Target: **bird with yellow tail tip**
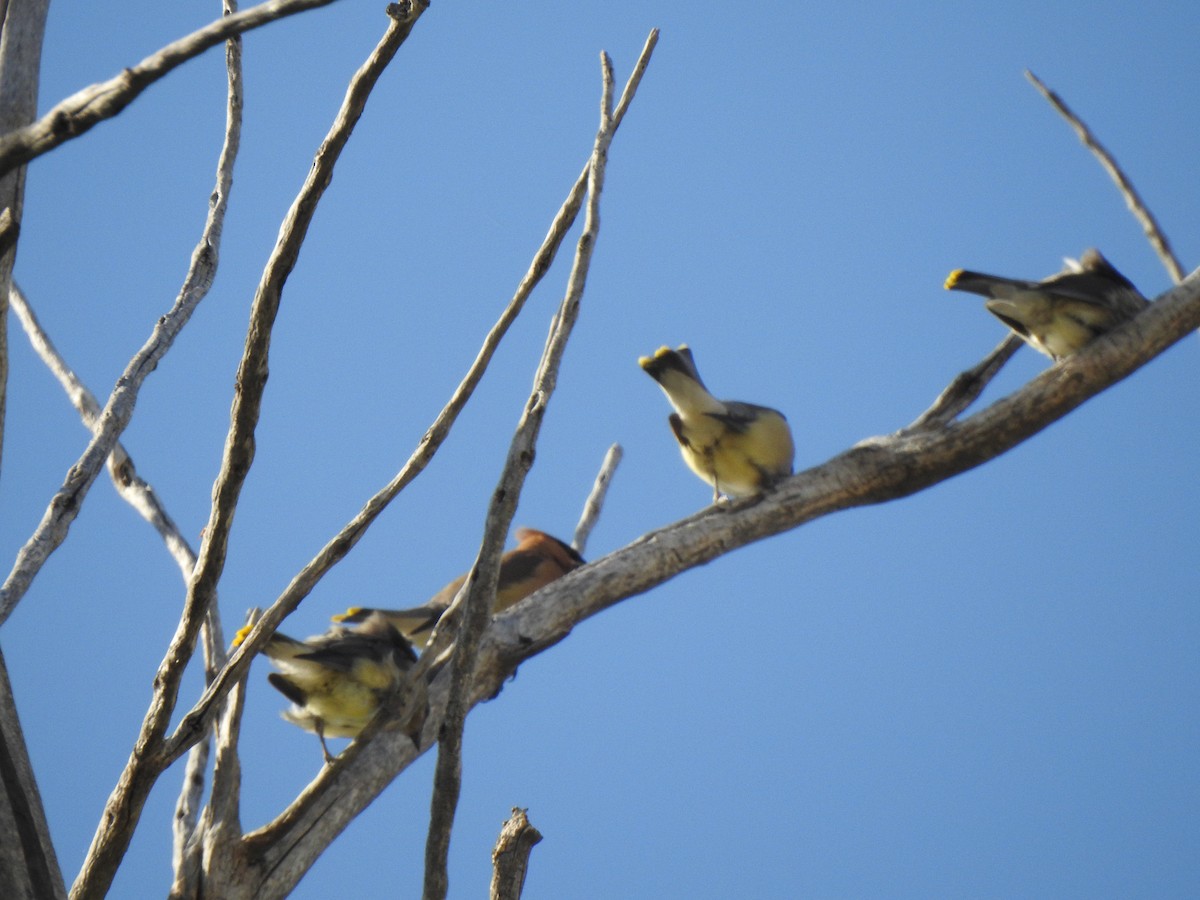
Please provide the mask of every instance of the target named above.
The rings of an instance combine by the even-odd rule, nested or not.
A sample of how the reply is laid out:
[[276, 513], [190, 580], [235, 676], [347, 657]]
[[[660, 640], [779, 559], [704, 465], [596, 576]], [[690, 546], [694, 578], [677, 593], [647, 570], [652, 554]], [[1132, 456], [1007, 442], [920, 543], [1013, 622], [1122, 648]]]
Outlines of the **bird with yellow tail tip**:
[[[537, 590], [585, 563], [583, 559], [572, 547], [544, 532], [528, 528], [517, 528], [518, 547], [502, 555], [493, 612], [501, 612]], [[467, 578], [465, 574], [448, 584], [422, 605], [407, 609], [394, 610], [352, 607], [347, 612], [333, 617], [333, 621], [353, 626], [373, 616], [383, 617], [416, 647], [424, 650], [434, 627], [450, 605]]]
[[[277, 632], [270, 637], [262, 651], [280, 671], [268, 674], [268, 681], [294, 704], [282, 713], [284, 719], [318, 736], [326, 762], [333, 760], [325, 741], [326, 737], [357, 737], [389, 694], [398, 688], [405, 674], [417, 660], [410, 643], [382, 616], [368, 616], [355, 623], [353, 627], [335, 627], [323, 634], [301, 641]], [[238, 631], [232, 645], [239, 646], [253, 627], [249, 625]]]
[[673, 350], [663, 345], [653, 356], [639, 358], [639, 364], [660, 386], [675, 411], [668, 420], [686, 463], [699, 477], [713, 487], [715, 504], [722, 495], [733, 498], [759, 494], [793, 472], [794, 446], [791, 431], [784, 415], [775, 409], [743, 402], [717, 400], [706, 388], [698, 374], [690, 348], [685, 344]]
[[944, 285], [946, 289], [970, 292], [988, 297], [984, 307], [1035, 349], [1057, 361], [1074, 353], [1100, 335], [1131, 319], [1148, 305], [1148, 300], [1097, 250], [1092, 248], [1085, 251], [1078, 261], [1068, 260], [1065, 269], [1041, 281], [1014, 279], [958, 269], [950, 274]]

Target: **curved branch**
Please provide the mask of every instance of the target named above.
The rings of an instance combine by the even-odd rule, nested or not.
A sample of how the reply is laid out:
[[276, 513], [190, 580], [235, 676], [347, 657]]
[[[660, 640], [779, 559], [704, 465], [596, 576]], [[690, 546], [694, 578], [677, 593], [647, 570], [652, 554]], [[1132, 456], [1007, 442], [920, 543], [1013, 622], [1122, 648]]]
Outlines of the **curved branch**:
[[556, 385], [559, 367], [578, 313], [599, 229], [599, 200], [603, 187], [608, 149], [613, 136], [612, 100], [614, 71], [607, 53], [601, 53], [602, 89], [600, 121], [589, 166], [588, 198], [584, 228], [579, 238], [567, 292], [554, 318], [532, 391], [512, 441], [500, 481], [492, 497], [486, 520], [483, 544], [471, 573], [454, 604], [464, 607], [451, 660], [449, 695], [439, 734], [439, 749], [435, 772], [430, 825], [425, 855], [424, 900], [444, 900], [449, 890], [448, 861], [450, 838], [461, 787], [461, 761], [463, 728], [471, 705], [470, 694], [479, 642], [489, 623], [499, 572], [500, 554], [528, 472], [532, 466], [537, 440], [548, 403]]
[[116, 115], [131, 103], [145, 89], [183, 63], [230, 38], [287, 16], [329, 4], [335, 0], [271, 0], [248, 10], [224, 17], [170, 44], [110, 80], [92, 85], [63, 100], [40, 119], [0, 138], [0, 176], [72, 139], [85, 133], [98, 123]]
[[[264, 271], [252, 305], [246, 345], [238, 372], [230, 427], [221, 468], [214, 489], [213, 506], [185, 602], [183, 617], [156, 675], [154, 693], [131, 757], [108, 801], [82, 869], [72, 889], [73, 898], [99, 896], [106, 892], [130, 841], [149, 791], [163, 770], [180, 754], [164, 750], [163, 737], [174, 709], [180, 683], [201, 624], [214, 602], [237, 501], [253, 458], [255, 431], [268, 372], [267, 363], [272, 327], [279, 308], [285, 281], [294, 267], [317, 206], [332, 177], [333, 168], [364, 109], [374, 85], [409, 34], [426, 5], [420, 0], [388, 6], [390, 18], [387, 30], [363, 66], [354, 75], [330, 132], [322, 142], [303, 186], [285, 218], [279, 238]], [[203, 735], [206, 721], [188, 747]]]
[[1028, 68], [1025, 72], [1026, 77], [1051, 105], [1063, 116], [1085, 146], [1091, 150], [1116, 184], [1131, 212], [1141, 225], [1147, 237], [1173, 280], [1177, 283], [1184, 278], [1184, 270], [1159, 224], [1111, 153], [1097, 140], [1088, 127], [1064, 102], [1057, 93], [1050, 89]]
[[[383, 726], [376, 720], [331, 765], [325, 766], [303, 792], [269, 824], [245, 836], [242, 844], [249, 865], [259, 874], [246, 876], [248, 896], [282, 896], [294, 886], [330, 842], [415, 758], [433, 743], [424, 736], [438, 733], [441, 712], [437, 723], [430, 718], [421, 732], [421, 748], [395, 720]], [[558, 215], [521, 286], [544, 275], [579, 208], [592, 168], [589, 160]], [[428, 697], [431, 706], [444, 711], [450, 671], [437, 649], [427, 649], [410, 677], [416, 678], [433, 677], [429, 690], [412, 691], [409, 696]], [[651, 31], [611, 118], [613, 133], [635, 94], [658, 39], [657, 29]], [[184, 728], [192, 715], [208, 716], [221, 685], [216, 684], [181, 724], [177, 737], [182, 741], [188, 737]], [[232, 658], [224, 676], [231, 678], [248, 663], [253, 649], [246, 647], [256, 638], [253, 631]], [[398, 721], [402, 724], [412, 711], [406, 708]], [[555, 353], [548, 344], [543, 363]], [[472, 688], [471, 705], [478, 701]], [[258, 630], [263, 640], [268, 632]], [[565, 312], [561, 309], [554, 326]]]
[[481, 650], [476, 692], [482, 697], [499, 688], [520, 661], [563, 639], [577, 623], [630, 596], [642, 593], [686, 570], [702, 565], [739, 547], [790, 530], [831, 513], [908, 496], [1000, 456], [1131, 373], [1200, 326], [1200, 270], [1152, 304], [1135, 319], [1050, 368], [1017, 391], [968, 418], [945, 425], [867, 439], [825, 463], [790, 477], [771, 494], [709, 509], [648, 534], [608, 556], [572, 572], [496, 617]]
[[[772, 494], [707, 509], [648, 534], [608, 556], [573, 571], [495, 617], [481, 644], [471, 703], [479, 703], [494, 695], [522, 662], [564, 639], [575, 625], [613, 605], [745, 545], [787, 531], [832, 512], [883, 502], [912, 494], [994, 458], [1043, 429], [1132, 372], [1200, 326], [1200, 273], [1195, 273], [1133, 320], [1041, 374], [1016, 392], [967, 419], [942, 426], [869, 439], [829, 461], [787, 479]], [[348, 766], [326, 766], [293, 807], [293, 814], [245, 837], [246, 844], [263, 854], [257, 865], [269, 868], [303, 843], [330, 839], [431, 745], [425, 742], [418, 749], [404, 732], [394, 729], [381, 732]], [[429, 687], [430, 711], [423, 734], [436, 734], [445, 708], [447, 673], [444, 669]]]
[[[163, 750], [172, 761], [193, 745], [206, 726], [222, 696], [249, 666], [253, 656], [285, 617], [293, 611], [327, 571], [353, 547], [385, 507], [425, 468], [443, 442], [481, 379], [500, 342], [534, 288], [546, 274], [580, 209], [590, 168], [587, 164], [574, 184], [507, 307], [487, 335], [471, 367], [401, 470], [386, 486], [369, 499], [357, 516], [326, 544], [319, 554], [305, 566], [261, 617], [262, 626], [249, 633], [210, 688], [182, 720]], [[657, 28], [649, 36], [613, 116], [615, 132], [638, 87], [658, 37]]]

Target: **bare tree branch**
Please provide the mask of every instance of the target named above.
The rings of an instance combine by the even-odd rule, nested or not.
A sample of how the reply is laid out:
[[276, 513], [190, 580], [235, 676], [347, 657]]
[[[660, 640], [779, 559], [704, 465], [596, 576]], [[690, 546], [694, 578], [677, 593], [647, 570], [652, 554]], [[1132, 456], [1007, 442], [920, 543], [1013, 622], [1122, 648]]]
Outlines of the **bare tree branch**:
[[[40, 61], [49, 0], [24, 0], [12, 8], [4, 7], [0, 30], [0, 136], [24, 127], [36, 117], [39, 86]], [[18, 167], [0, 176], [0, 208], [7, 211], [9, 219], [5, 232], [5, 245], [0, 255], [0, 453], [3, 448], [8, 372], [7, 321], [7, 305], [16, 251], [16, 243], [23, 215], [25, 167]]]
[[[141, 478], [124, 448], [117, 441], [108, 459], [108, 467], [118, 493], [158, 530], [171, 554], [179, 566], [186, 582], [192, 574], [197, 557], [147, 481]], [[58, 379], [89, 429], [95, 429], [101, 414], [99, 404], [61, 356], [41, 326], [23, 294], [14, 283], [10, 297], [13, 307], [35, 350]], [[213, 211], [210, 215], [210, 227], [215, 217], [216, 227], [207, 229], [207, 236], [216, 242], [232, 182], [232, 171], [240, 139], [242, 95], [240, 75], [231, 85], [226, 133], [218, 168], [217, 186], [212, 196]], [[194, 826], [194, 818], [203, 784], [203, 769], [207, 760], [207, 748], [201, 746], [190, 762], [175, 822], [177, 844], [186, 841], [185, 831]], [[208, 611], [204, 629], [205, 667], [210, 678], [225, 662], [224, 643], [215, 603]], [[176, 846], [177, 857], [182, 847]]]
[[[417, 747], [405, 731], [397, 727], [402, 721], [378, 730], [373, 722], [331, 765], [323, 767], [311, 784], [272, 822], [243, 838], [249, 864], [258, 875], [247, 879], [247, 896], [278, 897], [290, 891], [328, 844], [372, 801], [403, 768], [431, 744], [423, 735]], [[592, 166], [588, 163], [561, 208], [501, 322], [506, 329], [518, 305], [547, 270], [557, 249], [579, 209]], [[612, 117], [614, 133], [635, 94], [658, 39], [658, 30], [651, 31]], [[183, 720], [172, 741], [196, 740], [190, 730], [207, 715], [221, 688], [218, 682]], [[444, 661], [436, 647], [423, 654], [411, 677], [420, 678], [438, 673]], [[231, 677], [248, 663], [251, 650], [245, 649], [256, 638], [253, 631], [231, 658], [229, 669], [221, 677]], [[430, 689], [429, 703], [444, 708], [448, 671], [443, 671]], [[493, 353], [498, 337], [494, 328], [477, 362]], [[439, 723], [430, 717], [422, 735], [436, 734]], [[299, 575], [280, 599], [286, 598], [299, 581]], [[259, 629], [260, 644], [270, 632]], [[422, 444], [411, 463], [422, 453]], [[465, 380], [458, 393], [468, 388]], [[327, 547], [332, 549], [342, 536]]]
[[[1139, 367], [1200, 324], [1200, 276], [1194, 275], [1185, 285], [1163, 297], [1135, 321], [1107, 335], [1068, 360], [1054, 366], [1025, 387], [968, 420], [936, 429], [867, 440], [823, 465], [794, 476], [769, 495], [707, 510], [643, 537], [606, 558], [570, 573], [497, 617], [483, 642], [471, 702], [479, 702], [493, 695], [522, 661], [564, 638], [576, 624], [616, 603], [746, 544], [793, 528], [832, 512], [906, 496], [1004, 453]], [[386, 733], [364, 751], [360, 766], [330, 774], [331, 795], [365, 805], [388, 779], [378, 771], [382, 765], [399, 773], [422, 752], [402, 736]], [[436, 729], [446, 695], [444, 685], [431, 689], [430, 727]], [[293, 828], [318, 827], [321, 821], [308, 816]], [[321, 812], [331, 815], [337, 807], [325, 806]]]
[[[4, 661], [0, 653], [0, 895], [15, 900], [65, 897], [65, 887], [37, 786]], [[35, 118], [38, 98], [40, 63], [49, 0], [27, 0], [3, 7], [0, 23], [0, 135], [24, 126]], [[0, 249], [0, 451], [4, 442], [8, 372], [8, 298], [24, 205], [25, 167], [19, 166], [0, 178], [0, 208], [4, 214], [3, 245]]]
[[[511, 300], [487, 336], [470, 369], [398, 474], [366, 503], [360, 513], [324, 546], [318, 555], [295, 576], [285, 590], [263, 614], [260, 627], [249, 633], [231, 659], [228, 667], [180, 723], [163, 752], [172, 757], [185, 751], [198, 738], [216, 702], [249, 665], [252, 658], [286, 616], [290, 614], [330, 568], [345, 556], [384, 508], [426, 467], [444, 441], [457, 418], [478, 385], [502, 338], [523, 308], [528, 297], [547, 272], [563, 240], [579, 212], [590, 169], [590, 162], [575, 182]], [[656, 28], [649, 36], [612, 118], [615, 132], [636, 91], [659, 35]], [[272, 825], [279, 827], [290, 818], [286, 812]]]
[[1200, 270], [1160, 298], [1128, 324], [1105, 335], [1071, 357], [1051, 367], [1017, 391], [964, 420], [929, 429], [913, 430], [867, 439], [825, 463], [792, 476], [770, 494], [707, 510], [644, 536], [612, 554], [572, 572], [496, 617], [481, 649], [476, 691], [481, 699], [500, 686], [519, 662], [564, 638], [576, 624], [624, 598], [644, 592], [686, 570], [708, 562], [736, 548], [797, 527], [831, 513], [908, 496], [997, 457], [1043, 429], [1125, 377], [1200, 326]]
[[[185, 581], [190, 577], [196, 561], [195, 553], [170, 516], [149, 483], [139, 476], [131, 458], [120, 442], [116, 442], [106, 464], [118, 494], [158, 531], [168, 551], [180, 569]], [[44, 329], [20, 287], [14, 283], [10, 292], [10, 303], [34, 350], [57, 379], [88, 429], [93, 430], [99, 420], [101, 409], [94, 396], [61, 355]]]
[[541, 833], [531, 825], [525, 809], [513, 808], [510, 818], [505, 822], [492, 854], [493, 864], [493, 876], [490, 891], [490, 900], [520, 900], [524, 885], [532, 848], [543, 839]]
[[30, 765], [4, 658], [0, 652], [0, 785], [6, 800], [0, 807], [0, 895], [7, 900], [47, 900], [66, 897], [65, 885], [50, 836], [35, 778]]
[[511, 445], [500, 482], [490, 502], [480, 554], [454, 605], [464, 606], [451, 663], [450, 692], [441, 726], [425, 860], [424, 900], [444, 900], [449, 890], [448, 867], [449, 842], [461, 786], [462, 735], [466, 716], [472, 706], [469, 695], [474, 674], [476, 650], [489, 622], [499, 573], [499, 556], [526, 476], [533, 463], [537, 438], [547, 405], [555, 387], [561, 359], [577, 316], [599, 228], [599, 198], [602, 190], [608, 149], [613, 135], [612, 110], [613, 76], [611, 59], [604, 53], [600, 54], [603, 80], [600, 123], [591, 160], [585, 223], [579, 239], [567, 293], [555, 317], [531, 395]]
[[926, 428], [943, 425], [954, 419], [973, 403], [1007, 362], [1024, 343], [1016, 334], [1009, 334], [984, 360], [957, 376], [935, 401], [933, 405], [914, 421], [906, 430]]
[[[642, 536], [628, 546], [568, 574], [495, 617], [481, 645], [472, 702], [480, 702], [494, 695], [522, 661], [563, 640], [577, 624], [605, 609], [742, 546], [797, 527], [833, 512], [904, 497], [997, 457], [1125, 377], [1200, 325], [1200, 273], [1194, 273], [1183, 284], [1162, 296], [1133, 321], [1109, 333], [971, 418], [938, 428], [869, 439], [825, 463], [788, 478], [772, 494], [711, 508]], [[389, 729], [364, 748], [352, 767], [326, 766], [294, 805], [302, 810], [281, 827], [278, 820], [243, 839], [254, 850], [256, 870], [272, 873], [279, 860], [312, 842], [328, 842], [393, 779], [421, 755], [427, 742], [417, 748], [405, 734]], [[446, 671], [429, 688], [430, 711], [424, 734], [436, 733], [446, 698]], [[280, 897], [286, 889], [263, 894]]]
[[207, 220], [179, 295], [170, 311], [158, 320], [147, 343], [134, 356], [117, 382], [93, 429], [93, 436], [84, 453], [71, 468], [32, 536], [19, 551], [12, 570], [0, 590], [0, 625], [7, 619], [48, 557], [64, 540], [96, 476], [131, 418], [142, 384], [171, 346], [173, 342], [211, 286], [215, 273], [236, 144], [228, 154], [223, 150], [217, 185], [211, 200]]
[[[173, 899], [193, 895], [198, 891], [203, 845], [198, 827], [204, 783], [216, 726], [211, 725], [207, 734], [190, 749], [184, 769], [184, 776], [173, 819], [172, 886], [170, 893]], [[227, 163], [231, 166], [240, 142], [244, 96], [242, 69], [242, 45], [240, 35], [226, 40], [226, 65], [227, 81], [226, 126], [219, 171], [224, 171]], [[227, 660], [216, 595], [209, 606], [201, 633], [205, 663], [205, 683], [210, 685]], [[218, 748], [218, 769], [236, 769], [236, 743], [244, 682], [226, 698], [230, 708], [238, 710], [231, 727], [233, 747]], [[231, 841], [240, 837], [240, 826], [235, 817], [233, 823], [221, 818], [223, 832], [234, 831], [226, 838]], [[228, 16], [237, 12], [237, 0], [222, 0], [222, 14]], [[185, 582], [189, 580], [196, 564], [194, 554], [185, 576]], [[226, 811], [226, 806], [213, 801], [209, 809]], [[221, 762], [229, 752], [235, 755], [233, 764]], [[214, 795], [219, 793], [214, 784]]]
[[1177, 283], [1183, 279], [1185, 272], [1157, 221], [1115, 159], [1098, 141], [1083, 121], [1073, 113], [1057, 93], [1050, 89], [1030, 70], [1025, 70], [1026, 77], [1052, 106], [1063, 116], [1075, 131], [1082, 143], [1091, 150], [1116, 184], [1132, 213], [1142, 226], [1147, 237], [1166, 268], [1171, 278]]
[[205, 812], [206, 820], [203, 828], [196, 832], [196, 843], [202, 843], [203, 853], [201, 861], [203, 888], [206, 896], [216, 898], [231, 897], [243, 880], [244, 858], [239, 845], [242, 836], [240, 818], [241, 767], [237, 751], [246, 687], [246, 672], [226, 697], [216, 733], [216, 753], [211, 800]]
[[614, 443], [607, 452], [592, 489], [585, 503], [583, 514], [575, 530], [572, 546], [581, 556], [584, 554], [589, 537], [599, 517], [612, 478], [623, 457], [623, 450], [620, 444]]
[[[610, 555], [566, 575], [496, 617], [482, 642], [471, 699], [474, 704], [494, 695], [521, 662], [563, 639], [575, 625], [615, 604], [744, 545], [795, 528], [829, 513], [906, 496], [1004, 453], [1123, 378], [1200, 325], [1200, 274], [1195, 274], [1128, 323], [1047, 370], [1024, 387], [968, 419], [940, 427], [866, 440], [826, 463], [793, 476], [768, 495], [708, 509], [646, 535]], [[312, 841], [328, 841], [424, 750], [397, 730], [385, 730], [363, 750], [352, 766], [326, 766], [294, 806], [301, 810], [281, 828], [278, 821], [244, 838], [264, 879], [285, 856]], [[447, 673], [443, 672], [429, 690], [430, 712], [425, 734], [436, 733], [445, 707]], [[279, 896], [287, 888], [274, 881], [265, 896]]]
[[281, 18], [329, 4], [335, 0], [271, 0], [245, 11], [226, 16], [170, 44], [109, 80], [89, 86], [62, 101], [36, 122], [0, 137], [0, 176], [68, 141], [85, 133], [98, 123], [116, 115], [126, 107], [145, 89], [183, 63], [231, 37], [262, 26]]
[[11, 207], [6, 206], [0, 214], [0, 257], [6, 255], [15, 245], [19, 236], [20, 226], [13, 214]]

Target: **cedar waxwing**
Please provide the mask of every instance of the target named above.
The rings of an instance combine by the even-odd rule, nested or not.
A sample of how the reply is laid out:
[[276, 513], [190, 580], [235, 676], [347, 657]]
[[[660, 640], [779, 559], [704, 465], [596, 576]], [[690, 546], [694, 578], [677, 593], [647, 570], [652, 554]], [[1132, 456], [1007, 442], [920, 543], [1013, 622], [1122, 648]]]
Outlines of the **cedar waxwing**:
[[[318, 736], [327, 762], [332, 760], [324, 737], [356, 737], [366, 725], [387, 695], [398, 687], [404, 675], [417, 660], [409, 643], [384, 617], [363, 617], [352, 627], [335, 627], [323, 634], [300, 641], [277, 632], [271, 637], [262, 651], [280, 671], [268, 674], [268, 681], [294, 704], [282, 714], [283, 718]], [[239, 646], [253, 626], [241, 628], [233, 640], [233, 647]]]
[[[517, 528], [518, 547], [502, 555], [493, 613], [503, 611], [547, 584], [585, 563], [582, 557], [570, 546], [543, 532], [527, 528]], [[434, 627], [451, 603], [467, 578], [464, 574], [445, 586], [423, 605], [409, 609], [392, 610], [351, 607], [346, 613], [332, 617], [335, 622], [354, 624], [374, 615], [382, 616], [416, 647], [424, 650]]]
[[1096, 337], [1134, 317], [1149, 301], [1093, 247], [1085, 251], [1078, 262], [1069, 259], [1064, 270], [1039, 282], [1007, 278], [958, 269], [951, 273], [944, 284], [945, 288], [970, 292], [989, 297], [984, 307], [1034, 348], [1058, 361], [1076, 352]]
[[722, 493], [730, 497], [753, 496], [793, 473], [794, 446], [791, 431], [783, 414], [771, 408], [742, 402], [718, 400], [709, 393], [700, 378], [690, 348], [685, 344], [674, 350], [663, 346], [651, 357], [640, 357], [639, 364], [661, 387], [675, 411], [668, 420], [680, 447], [685, 463], [703, 480], [713, 486], [715, 503]]

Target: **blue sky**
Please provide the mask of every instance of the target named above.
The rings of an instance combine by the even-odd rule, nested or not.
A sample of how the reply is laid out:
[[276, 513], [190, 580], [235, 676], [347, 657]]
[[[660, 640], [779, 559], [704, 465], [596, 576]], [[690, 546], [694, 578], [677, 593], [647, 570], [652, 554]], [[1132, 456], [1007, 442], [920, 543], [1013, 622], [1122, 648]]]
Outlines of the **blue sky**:
[[[598, 50], [610, 51], [622, 85], [651, 27], [663, 29], [654, 60], [611, 152], [593, 272], [516, 522], [569, 537], [606, 447], [619, 441], [627, 452], [586, 555], [596, 558], [707, 504], [709, 490], [684, 468], [666, 425], [667, 403], [635, 361], [661, 344], [690, 343], [714, 393], [782, 408], [794, 426], [798, 469], [907, 423], [1003, 336], [976, 298], [941, 290], [953, 267], [1040, 278], [1093, 244], [1151, 297], [1170, 282], [1108, 178], [1021, 74], [1030, 67], [1083, 116], [1127, 170], [1191, 270], [1200, 258], [1195, 3], [840, 4], [523, 3], [434, 3], [381, 81], [324, 197], [278, 316], [256, 459], [235, 522], [220, 604], [230, 633], [249, 606], [265, 604], [402, 464], [473, 358], [588, 155], [598, 115]], [[582, 624], [470, 717], [451, 875], [454, 898], [486, 891], [492, 842], [514, 804], [546, 835], [534, 852], [525, 897], [1192, 897], [1200, 887], [1200, 573], [1196, 559], [1199, 346], [1192, 337], [1006, 456], [909, 499], [837, 515], [731, 554]], [[175, 297], [203, 222], [223, 126], [223, 57], [212, 51], [151, 88], [121, 116], [31, 165], [16, 276], [62, 353], [101, 398]], [[143, 391], [124, 445], [194, 543], [207, 518], [250, 301], [279, 226], [354, 72], [384, 30], [383, 4], [338, 3], [246, 37], [246, 124], [215, 287]], [[99, 481], [74, 527], [4, 630], [3, 646], [60, 858], [70, 883], [130, 747], [184, 594], [180, 576], [152, 530]], [[468, 566], [567, 271], [564, 258], [537, 291], [439, 457], [284, 625], [292, 635], [316, 633], [345, 606], [417, 604]], [[9, 407], [0, 490], [0, 549], [10, 561], [87, 440], [75, 413], [12, 323]], [[395, 782], [310, 871], [294, 896], [418, 896], [432, 769], [430, 755]], [[52, 5], [43, 62], [42, 109], [210, 20], [218, 5]], [[285, 704], [256, 662], [245, 716], [243, 826], [262, 825], [317, 773], [317, 741], [277, 717]], [[169, 883], [170, 814], [181, 776], [172, 770], [155, 789], [112, 896], [158, 896]], [[1023, 348], [983, 399], [1015, 390], [1048, 362]]]

